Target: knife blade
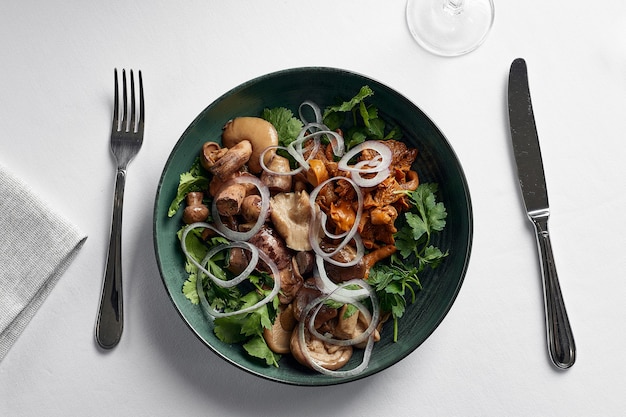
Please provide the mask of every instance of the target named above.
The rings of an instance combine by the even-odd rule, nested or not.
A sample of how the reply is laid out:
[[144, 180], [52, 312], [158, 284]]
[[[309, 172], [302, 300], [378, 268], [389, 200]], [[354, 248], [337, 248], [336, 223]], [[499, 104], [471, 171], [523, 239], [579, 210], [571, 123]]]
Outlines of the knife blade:
[[510, 130], [519, 183], [527, 215], [534, 226], [540, 261], [544, 300], [548, 351], [552, 362], [558, 369], [566, 369], [574, 365], [576, 354], [575, 344], [559, 283], [548, 229], [549, 209], [548, 196], [542, 159], [532, 105], [527, 74], [527, 66], [524, 59], [518, 58], [512, 62], [509, 75], [508, 94], [508, 107]]

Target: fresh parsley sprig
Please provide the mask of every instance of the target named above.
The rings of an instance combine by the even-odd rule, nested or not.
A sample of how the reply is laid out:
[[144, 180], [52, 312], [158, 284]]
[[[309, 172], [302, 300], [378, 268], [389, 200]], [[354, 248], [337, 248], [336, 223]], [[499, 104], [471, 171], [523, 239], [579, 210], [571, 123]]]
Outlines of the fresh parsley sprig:
[[394, 237], [398, 251], [392, 255], [389, 263], [377, 263], [371, 270], [367, 280], [375, 288], [382, 310], [390, 313], [394, 321], [394, 342], [398, 337], [398, 319], [402, 317], [406, 309], [408, 296], [411, 303], [415, 302], [416, 296], [416, 290], [423, 288], [418, 275], [428, 267], [434, 270], [448, 254], [431, 244], [431, 238], [435, 233], [443, 230], [446, 223], [447, 212], [443, 203], [436, 200], [437, 185], [432, 183], [420, 184], [416, 190], [405, 192], [411, 204], [411, 209], [404, 214], [404, 222]]

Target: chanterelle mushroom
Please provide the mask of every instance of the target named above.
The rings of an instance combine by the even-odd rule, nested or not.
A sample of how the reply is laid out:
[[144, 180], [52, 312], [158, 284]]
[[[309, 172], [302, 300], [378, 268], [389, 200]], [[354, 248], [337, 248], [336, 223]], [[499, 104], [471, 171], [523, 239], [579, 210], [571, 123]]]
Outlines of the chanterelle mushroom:
[[308, 192], [304, 191], [288, 193], [280, 193], [271, 198], [270, 204], [271, 210], [271, 219], [277, 232], [282, 236], [286, 243], [287, 247], [297, 251], [308, 251], [312, 249], [309, 240], [309, 228], [311, 217]]

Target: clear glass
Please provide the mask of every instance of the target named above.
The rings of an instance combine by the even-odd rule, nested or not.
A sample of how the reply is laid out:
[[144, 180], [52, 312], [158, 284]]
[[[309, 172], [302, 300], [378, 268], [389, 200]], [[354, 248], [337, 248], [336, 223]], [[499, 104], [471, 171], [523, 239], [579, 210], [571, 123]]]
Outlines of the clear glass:
[[445, 56], [456, 56], [468, 53], [479, 47], [485, 40], [493, 24], [495, 14], [493, 0], [407, 0], [406, 17], [409, 30], [416, 41], [425, 49], [435, 54]]

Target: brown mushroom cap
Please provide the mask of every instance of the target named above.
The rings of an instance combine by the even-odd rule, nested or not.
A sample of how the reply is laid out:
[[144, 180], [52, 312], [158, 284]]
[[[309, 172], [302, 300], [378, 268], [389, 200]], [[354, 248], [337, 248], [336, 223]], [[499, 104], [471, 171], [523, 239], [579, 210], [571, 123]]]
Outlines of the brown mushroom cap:
[[[261, 118], [257, 117], [238, 117], [226, 123], [222, 133], [222, 145], [229, 148], [244, 140], [250, 141], [252, 148], [252, 153], [248, 165], [250, 172], [257, 174], [261, 172], [260, 156], [267, 147], [278, 145], [278, 135], [276, 130], [272, 124]], [[275, 150], [270, 150], [265, 154], [264, 161], [267, 165], [275, 154]]]

